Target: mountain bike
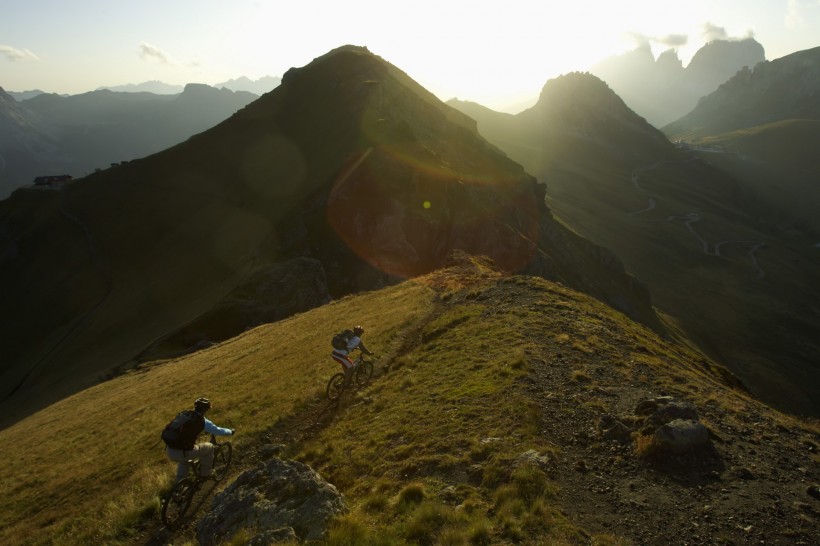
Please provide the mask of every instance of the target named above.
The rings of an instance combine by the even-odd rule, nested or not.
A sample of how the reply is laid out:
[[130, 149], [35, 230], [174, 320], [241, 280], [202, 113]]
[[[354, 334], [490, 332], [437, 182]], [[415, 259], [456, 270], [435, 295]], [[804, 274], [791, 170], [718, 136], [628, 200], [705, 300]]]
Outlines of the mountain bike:
[[201, 464], [198, 458], [189, 460], [189, 472], [188, 476], [177, 482], [171, 489], [162, 501], [161, 518], [164, 525], [169, 529], [174, 529], [183, 519], [189, 509], [195, 494], [205, 481], [212, 480], [218, 483], [226, 477], [230, 466], [232, 455], [232, 447], [230, 442], [219, 443], [214, 435], [211, 435], [210, 441], [214, 446], [214, 457], [211, 477], [204, 478], [200, 476], [200, 470]]
[[[372, 361], [366, 359], [364, 353], [360, 353], [354, 363], [351, 374], [351, 383], [355, 383], [358, 387], [365, 387], [369, 382], [373, 372], [373, 365]], [[332, 376], [327, 386], [326, 392], [328, 400], [333, 401], [337, 401], [341, 396], [343, 391], [350, 386], [345, 382], [345, 373], [340, 372]]]

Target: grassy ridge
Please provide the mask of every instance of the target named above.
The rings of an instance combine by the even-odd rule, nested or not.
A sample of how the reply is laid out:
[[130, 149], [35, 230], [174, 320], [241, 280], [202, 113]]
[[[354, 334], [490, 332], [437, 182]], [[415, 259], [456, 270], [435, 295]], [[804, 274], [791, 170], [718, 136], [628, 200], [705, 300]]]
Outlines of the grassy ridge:
[[430, 309], [433, 292], [423, 285], [408, 283], [397, 287], [341, 300], [320, 309], [250, 331], [225, 343], [187, 357], [148, 367], [99, 385], [64, 400], [0, 432], [6, 460], [21, 462], [0, 467], [0, 544], [84, 544], [95, 542], [110, 544], [127, 539], [137, 521], [153, 515], [159, 505], [158, 494], [169, 482], [173, 472], [160, 447], [151, 448], [163, 426], [177, 411], [189, 407], [198, 395], [210, 396], [215, 406], [210, 417], [219, 425], [239, 428], [236, 445], [240, 451], [244, 441], [323, 390], [328, 377], [339, 367], [329, 359], [331, 331], [354, 322], [370, 327], [369, 342], [375, 347], [388, 349]]
[[447, 305], [442, 313], [424, 327], [416, 346], [393, 363], [390, 374], [340, 415], [338, 421], [301, 450], [297, 457], [314, 466], [343, 491], [354, 510], [339, 521], [327, 540], [331, 544], [461, 544], [506, 541], [564, 544], [580, 532], [567, 522], [553, 502], [554, 489], [543, 470], [526, 464], [516, 468], [516, 456], [530, 449], [546, 454], [553, 450], [540, 439], [538, 408], [525, 395], [517, 380], [528, 374], [534, 349], [517, 321], [507, 312], [498, 312], [479, 300], [482, 290], [476, 289], [467, 299]]
[[[174, 470], [159, 448], [149, 450], [166, 421], [200, 394], [214, 400], [213, 421], [240, 430], [234, 442], [239, 459], [254, 452], [259, 445], [292, 430], [281, 425], [304, 419], [310, 432], [289, 437], [284, 456], [307, 462], [344, 493], [350, 512], [334, 521], [325, 542], [332, 545], [469, 544], [627, 544], [614, 534], [593, 534], [570, 521], [562, 508], [554, 463], [573, 459], [573, 452], [545, 429], [557, 420], [545, 421], [544, 399], [563, 400], [557, 421], [566, 420], [570, 434], [589, 426], [601, 413], [627, 411], [643, 393], [663, 390], [683, 395], [699, 406], [722, 407], [739, 416], [747, 414], [748, 397], [726, 388], [719, 368], [694, 351], [666, 341], [594, 299], [537, 277], [506, 277], [474, 261], [466, 268], [452, 268], [389, 288], [344, 299], [278, 323], [262, 326], [210, 349], [176, 360], [150, 365], [65, 400], [0, 433], [9, 460], [27, 462], [0, 468], [0, 544], [128, 544], [142, 530], [158, 527], [159, 493], [169, 484]], [[372, 385], [345, 395], [337, 408], [321, 400], [326, 381], [337, 368], [328, 357], [330, 332], [355, 321], [368, 327], [367, 344], [383, 357]], [[229, 542], [242, 545], [251, 537], [242, 531]], [[173, 537], [180, 544], [192, 538], [184, 532]], [[527, 452], [540, 454], [543, 464], [526, 457]], [[322, 427], [312, 409], [322, 409]]]

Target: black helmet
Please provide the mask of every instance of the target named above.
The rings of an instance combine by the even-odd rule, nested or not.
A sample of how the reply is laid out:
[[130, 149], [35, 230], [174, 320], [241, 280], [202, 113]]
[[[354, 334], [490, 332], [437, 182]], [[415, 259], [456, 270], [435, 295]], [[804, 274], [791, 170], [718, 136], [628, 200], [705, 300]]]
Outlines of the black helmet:
[[358, 325], [354, 327], [353, 330], [354, 335], [359, 336], [361, 336], [364, 332], [365, 331], [363, 327], [359, 325]]
[[201, 397], [195, 401], [194, 406], [195, 412], [202, 413], [207, 410], [210, 409], [211, 405], [210, 401], [207, 398]]

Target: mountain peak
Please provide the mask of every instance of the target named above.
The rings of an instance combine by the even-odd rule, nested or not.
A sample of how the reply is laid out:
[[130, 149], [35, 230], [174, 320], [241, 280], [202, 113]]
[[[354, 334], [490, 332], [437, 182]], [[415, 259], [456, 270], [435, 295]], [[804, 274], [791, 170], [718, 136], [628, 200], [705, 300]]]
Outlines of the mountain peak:
[[[652, 141], [650, 148], [655, 149], [659, 146], [665, 149], [670, 145], [662, 134], [629, 108], [619, 96], [601, 79], [589, 73], [574, 72], [548, 81], [543, 88], [537, 104], [533, 107], [549, 124], [562, 127], [576, 133], [580, 132], [598, 141], [605, 134], [608, 141], [624, 144], [641, 134]], [[614, 138], [612, 132], [626, 132], [620, 137]], [[629, 138], [623, 139], [626, 133], [632, 134]], [[636, 149], [644, 147], [639, 145]]]
[[753, 67], [758, 63], [765, 60], [765, 54], [763, 46], [753, 38], [747, 38], [742, 40], [716, 40], [709, 42], [697, 51], [686, 68], [687, 72], [693, 72], [704, 78], [708, 78], [714, 82], [715, 87], [726, 80], [726, 74], [732, 75], [741, 66]]
[[683, 69], [682, 61], [680, 59], [676, 50], [674, 49], [668, 49], [659, 55], [656, 61], [657, 68], [665, 72], [678, 72]]
[[623, 105], [623, 101], [615, 94], [603, 80], [589, 73], [573, 72], [548, 80], [543, 87], [536, 106], [546, 107], [557, 102], [565, 102], [571, 99], [574, 104], [596, 108], [601, 107], [601, 99], [606, 103], [614, 102]]

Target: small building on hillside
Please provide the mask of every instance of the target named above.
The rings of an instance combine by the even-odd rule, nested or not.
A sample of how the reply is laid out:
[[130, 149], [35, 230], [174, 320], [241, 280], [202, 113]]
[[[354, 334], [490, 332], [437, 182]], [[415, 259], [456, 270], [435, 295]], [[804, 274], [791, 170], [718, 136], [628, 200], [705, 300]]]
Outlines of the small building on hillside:
[[70, 175], [54, 175], [50, 176], [39, 176], [34, 179], [33, 186], [36, 188], [60, 189], [74, 178]]

